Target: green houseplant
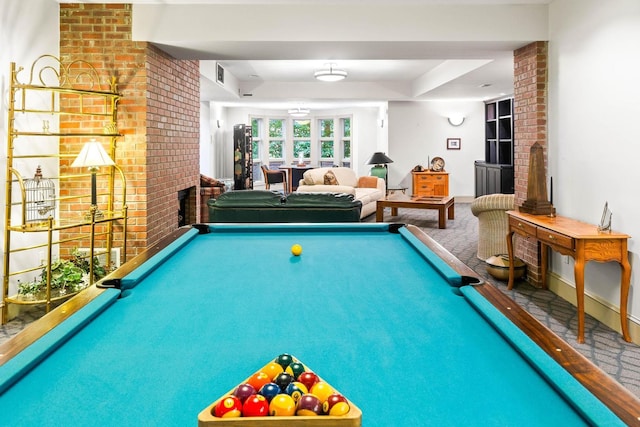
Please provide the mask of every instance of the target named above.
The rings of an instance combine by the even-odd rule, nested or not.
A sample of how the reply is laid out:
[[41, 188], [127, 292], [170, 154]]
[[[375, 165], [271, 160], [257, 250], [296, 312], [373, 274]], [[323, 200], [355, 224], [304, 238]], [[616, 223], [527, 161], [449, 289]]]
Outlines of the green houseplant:
[[[51, 264], [51, 290], [56, 292], [59, 295], [63, 295], [76, 292], [88, 286], [90, 265], [89, 260], [78, 251], [74, 250], [72, 254], [72, 258], [68, 260], [61, 259], [56, 261]], [[42, 268], [40, 275], [29, 282], [18, 284], [18, 294], [26, 297], [29, 296], [39, 300], [46, 292], [48, 269], [46, 266]], [[98, 258], [94, 257], [93, 276], [96, 281], [102, 278], [107, 274], [107, 269], [101, 265]]]

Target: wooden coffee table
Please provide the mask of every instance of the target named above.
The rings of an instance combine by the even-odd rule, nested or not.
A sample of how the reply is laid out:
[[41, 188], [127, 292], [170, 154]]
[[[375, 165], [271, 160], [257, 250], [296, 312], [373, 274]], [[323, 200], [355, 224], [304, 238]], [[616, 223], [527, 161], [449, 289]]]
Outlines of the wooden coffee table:
[[438, 210], [438, 225], [440, 229], [446, 228], [446, 223], [447, 219], [445, 216], [446, 212], [450, 220], [454, 220], [454, 197], [417, 197], [415, 198], [394, 198], [390, 199], [386, 198], [377, 201], [376, 214], [376, 222], [383, 222], [384, 214], [384, 208], [387, 207], [391, 208], [391, 214], [395, 217], [398, 213], [398, 208], [417, 209], [433, 209]]

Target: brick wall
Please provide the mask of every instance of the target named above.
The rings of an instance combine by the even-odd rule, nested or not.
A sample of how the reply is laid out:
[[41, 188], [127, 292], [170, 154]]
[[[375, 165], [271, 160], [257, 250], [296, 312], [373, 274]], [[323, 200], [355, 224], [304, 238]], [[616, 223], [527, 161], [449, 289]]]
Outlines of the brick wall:
[[[129, 259], [177, 228], [178, 220], [177, 191], [185, 188], [198, 187], [199, 180], [199, 66], [197, 61], [180, 61], [172, 58], [150, 44], [131, 40], [132, 9], [130, 4], [60, 4], [60, 55], [63, 62], [69, 63], [77, 59], [82, 59], [92, 64], [102, 76], [115, 76], [118, 90], [122, 97], [118, 105], [117, 124], [122, 137], [118, 139], [114, 160], [123, 169], [127, 182], [128, 227], [127, 240], [127, 255]], [[60, 153], [78, 153], [84, 141], [78, 140], [61, 140]], [[87, 208], [74, 205], [61, 206], [61, 211]], [[73, 191], [74, 184], [61, 184], [61, 191]], [[193, 192], [193, 212], [197, 211], [196, 188]], [[67, 119], [60, 127], [78, 125]], [[63, 160], [60, 169], [67, 167]], [[195, 216], [188, 222], [195, 222]]]
[[[515, 189], [516, 205], [520, 206], [527, 198], [527, 186], [530, 148], [536, 141], [543, 147], [545, 156], [545, 169], [547, 161], [547, 42], [535, 42], [514, 51], [514, 135], [515, 141], [514, 156]], [[527, 265], [527, 278], [530, 283], [536, 286], [541, 286], [540, 256], [537, 245], [516, 236], [514, 240], [516, 255], [522, 259]]]

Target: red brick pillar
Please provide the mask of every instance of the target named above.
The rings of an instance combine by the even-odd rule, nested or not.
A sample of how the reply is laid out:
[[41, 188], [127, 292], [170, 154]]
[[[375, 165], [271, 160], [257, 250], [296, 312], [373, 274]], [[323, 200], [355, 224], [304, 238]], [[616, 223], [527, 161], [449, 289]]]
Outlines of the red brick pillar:
[[[527, 189], [530, 147], [537, 142], [543, 147], [545, 156], [545, 170], [547, 163], [547, 82], [548, 78], [547, 63], [547, 42], [540, 41], [532, 43], [519, 49], [514, 52], [514, 164], [516, 205], [520, 206], [527, 198]], [[520, 257], [527, 265], [527, 279], [533, 286], [541, 286], [540, 254], [536, 244], [527, 241], [516, 236], [514, 240], [516, 256]]]
[[[178, 190], [192, 189], [191, 209], [194, 213], [188, 222], [196, 222], [199, 182], [199, 61], [176, 60], [150, 43], [132, 41], [132, 6], [128, 4], [66, 4], [60, 4], [60, 57], [66, 63], [79, 59], [90, 62], [102, 76], [116, 76], [119, 94], [123, 95], [118, 105], [118, 130], [123, 136], [117, 142], [116, 162], [123, 169], [127, 182], [128, 228], [127, 251], [129, 259], [177, 228], [178, 220]], [[61, 142], [60, 153], [78, 153], [84, 141]], [[73, 206], [61, 206], [61, 211], [77, 209]], [[74, 125], [64, 123], [61, 117], [61, 127]]]

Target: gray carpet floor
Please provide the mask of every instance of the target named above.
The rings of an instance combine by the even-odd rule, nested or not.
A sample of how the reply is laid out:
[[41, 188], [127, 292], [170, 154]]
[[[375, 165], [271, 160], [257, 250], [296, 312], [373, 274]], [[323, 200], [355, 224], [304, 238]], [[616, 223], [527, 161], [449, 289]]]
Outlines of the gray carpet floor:
[[[512, 291], [506, 290], [506, 282], [495, 280], [486, 271], [484, 263], [476, 258], [478, 220], [471, 214], [469, 203], [455, 203], [455, 220], [449, 220], [446, 229], [438, 229], [437, 211], [400, 209], [397, 217], [389, 216], [389, 212], [385, 212], [385, 221], [412, 224], [419, 227], [476, 272], [514, 300], [577, 350], [634, 394], [640, 397], [640, 346], [625, 342], [619, 334], [588, 315], [585, 316], [585, 344], [576, 343], [577, 316], [575, 307], [550, 291], [533, 287], [522, 281], [517, 282]], [[0, 343], [9, 339], [30, 323], [43, 315], [44, 311], [39, 307], [30, 307], [21, 316], [0, 327]], [[375, 221], [375, 214], [364, 220], [368, 222]]]

